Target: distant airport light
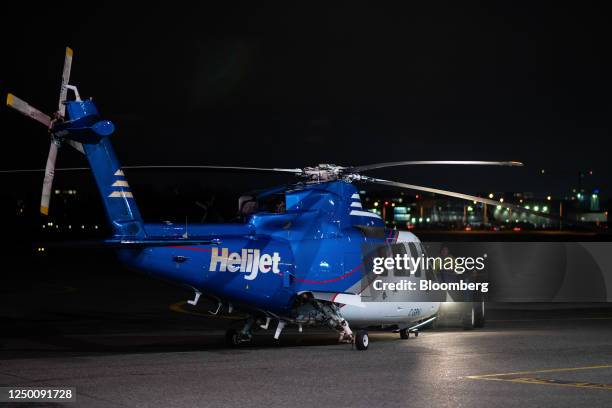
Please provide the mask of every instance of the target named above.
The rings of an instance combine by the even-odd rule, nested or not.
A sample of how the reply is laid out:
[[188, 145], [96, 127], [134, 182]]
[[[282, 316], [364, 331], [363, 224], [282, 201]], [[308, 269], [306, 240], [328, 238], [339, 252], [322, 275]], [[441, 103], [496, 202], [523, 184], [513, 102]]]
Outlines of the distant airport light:
[[553, 198], [549, 195], [547, 197], [548, 202], [549, 201]]
[[504, 202], [504, 198], [500, 198], [499, 201], [503, 203]]
[[374, 202], [374, 206], [377, 207], [378, 207], [379, 203], [378, 202]]
[[539, 211], [539, 206], [534, 206], [534, 210], [537, 211]]
[[491, 193], [487, 196], [491, 199], [495, 198], [494, 197], [494, 194], [492, 193]]

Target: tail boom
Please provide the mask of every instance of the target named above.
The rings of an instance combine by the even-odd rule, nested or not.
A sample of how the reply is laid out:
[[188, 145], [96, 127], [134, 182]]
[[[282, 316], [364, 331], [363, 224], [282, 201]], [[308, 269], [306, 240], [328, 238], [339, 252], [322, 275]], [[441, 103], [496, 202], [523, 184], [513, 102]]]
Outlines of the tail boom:
[[61, 141], [75, 141], [81, 143], [91, 168], [104, 205], [107, 217], [113, 229], [115, 238], [128, 239], [141, 239], [145, 237], [145, 232], [142, 218], [134, 199], [133, 194], [122, 170], [110, 141], [109, 136], [114, 132], [114, 126], [110, 121], [101, 120], [97, 109], [91, 100], [84, 101], [71, 101], [66, 103], [70, 121], [60, 123], [52, 129], [52, 133]]

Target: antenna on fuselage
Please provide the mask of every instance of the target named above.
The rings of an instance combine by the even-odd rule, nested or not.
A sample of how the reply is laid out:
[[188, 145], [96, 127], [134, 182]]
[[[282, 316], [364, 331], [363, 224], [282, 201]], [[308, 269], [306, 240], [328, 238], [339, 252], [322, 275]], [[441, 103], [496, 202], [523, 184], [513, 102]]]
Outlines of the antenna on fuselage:
[[187, 239], [189, 238], [188, 231], [188, 216], [186, 216], [185, 219], [185, 231], [183, 235], [181, 236], [185, 239]]

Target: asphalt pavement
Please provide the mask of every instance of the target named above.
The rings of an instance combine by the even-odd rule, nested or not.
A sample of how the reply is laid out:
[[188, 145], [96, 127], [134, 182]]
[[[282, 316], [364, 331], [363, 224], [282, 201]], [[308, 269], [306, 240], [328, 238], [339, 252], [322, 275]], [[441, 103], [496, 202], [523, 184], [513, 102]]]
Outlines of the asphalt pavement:
[[240, 317], [232, 314], [228, 319], [211, 316], [205, 304], [195, 308], [185, 304], [191, 293], [123, 270], [108, 271], [104, 274], [77, 267], [69, 272], [50, 270], [32, 280], [27, 277], [4, 283], [1, 290], [0, 385], [21, 386], [76, 386], [77, 401], [66, 406], [101, 407], [190, 407], [194, 406], [229, 407], [288, 407], [292, 406], [347, 407], [407, 406], [412, 407], [612, 407], [612, 310], [607, 306], [558, 310], [514, 307], [510, 310], [491, 310], [485, 328], [472, 331], [450, 328], [424, 332], [417, 338], [400, 340], [398, 334], [372, 333], [370, 348], [365, 353], [337, 343], [335, 334], [325, 330], [307, 330], [302, 335], [290, 329], [277, 345], [271, 338], [272, 332], [257, 335], [254, 344], [234, 349], [224, 346], [224, 330]]

